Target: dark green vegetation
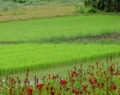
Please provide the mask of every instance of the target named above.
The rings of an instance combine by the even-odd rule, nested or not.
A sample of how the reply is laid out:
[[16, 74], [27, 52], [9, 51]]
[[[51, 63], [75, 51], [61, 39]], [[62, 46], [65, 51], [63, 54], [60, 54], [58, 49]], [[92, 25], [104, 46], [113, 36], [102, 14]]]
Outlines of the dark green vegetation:
[[91, 6], [94, 8], [90, 10], [92, 11], [90, 12], [96, 12], [95, 8], [96, 9], [101, 10], [101, 11], [112, 12], [116, 12], [114, 11], [119, 12], [120, 12], [120, 0], [84, 0], [85, 7], [86, 6]]

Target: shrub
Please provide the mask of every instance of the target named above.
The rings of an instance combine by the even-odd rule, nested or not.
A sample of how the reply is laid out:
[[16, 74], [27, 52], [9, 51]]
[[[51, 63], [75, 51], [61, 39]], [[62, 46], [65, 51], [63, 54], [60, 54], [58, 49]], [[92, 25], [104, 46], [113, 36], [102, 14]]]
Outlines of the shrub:
[[76, 6], [76, 11], [82, 13], [95, 13], [99, 12], [99, 10], [94, 8], [91, 6], [85, 6], [87, 7], [83, 6]]

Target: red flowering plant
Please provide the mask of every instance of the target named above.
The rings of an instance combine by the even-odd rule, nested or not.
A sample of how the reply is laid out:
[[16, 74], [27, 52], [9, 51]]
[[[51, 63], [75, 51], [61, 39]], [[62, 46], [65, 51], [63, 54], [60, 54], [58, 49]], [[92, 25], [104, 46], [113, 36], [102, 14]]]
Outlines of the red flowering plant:
[[33, 95], [33, 89], [29, 87], [28, 89], [27, 87], [27, 95]]
[[[88, 68], [86, 68], [84, 69], [82, 64], [79, 65], [81, 66], [77, 69], [75, 66], [73, 70], [68, 70], [68, 75], [67, 73], [66, 78], [63, 78], [58, 75], [50, 74], [47, 75], [49, 76], [43, 76], [41, 79], [36, 76], [33, 79], [35, 80], [31, 82], [30, 78], [29, 80], [29, 69], [27, 69], [26, 77], [23, 83], [17, 76], [17, 79], [7, 76], [4, 82], [1, 78], [0, 81], [0, 95], [111, 95], [109, 94], [115, 95], [119, 95], [120, 93], [120, 71], [119, 64], [112, 63], [113, 61], [111, 58], [110, 61], [107, 59], [106, 58], [107, 64], [105, 64], [97, 62], [96, 63], [95, 65], [89, 65]], [[32, 83], [34, 84], [31, 84]]]
[[43, 86], [45, 85], [41, 83], [42, 84], [38, 84], [37, 83], [36, 88], [38, 91], [39, 95], [41, 95]]

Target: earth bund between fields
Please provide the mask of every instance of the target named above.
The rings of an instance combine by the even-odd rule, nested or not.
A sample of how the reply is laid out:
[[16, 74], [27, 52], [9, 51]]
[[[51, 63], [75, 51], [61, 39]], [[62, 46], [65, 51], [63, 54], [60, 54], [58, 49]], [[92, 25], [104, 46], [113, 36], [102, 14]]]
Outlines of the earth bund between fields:
[[99, 35], [91, 37], [86, 37], [78, 38], [74, 40], [70, 39], [71, 41], [75, 41], [76, 40], [81, 42], [85, 42], [83, 41], [88, 42], [92, 41], [105, 40], [120, 40], [120, 34], [108, 34], [110, 35], [106, 34], [108, 35]]
[[[93, 36], [89, 37], [85, 37], [73, 38], [63, 40], [63, 42], [76, 42], [74, 41], [81, 42], [89, 42], [93, 41], [106, 40], [118, 40], [119, 42], [120, 38], [120, 34], [111, 34], [103, 35], [105, 34], [101, 35]], [[26, 43], [28, 42], [22, 41], [16, 41], [18, 42], [10, 41], [0, 41], [1, 46], [3, 43], [3, 45], [6, 44], [17, 44]], [[55, 42], [62, 42], [58, 40], [58, 41]], [[53, 42], [54, 42], [54, 41], [53, 40]], [[44, 43], [45, 43], [45, 42], [44, 41]]]

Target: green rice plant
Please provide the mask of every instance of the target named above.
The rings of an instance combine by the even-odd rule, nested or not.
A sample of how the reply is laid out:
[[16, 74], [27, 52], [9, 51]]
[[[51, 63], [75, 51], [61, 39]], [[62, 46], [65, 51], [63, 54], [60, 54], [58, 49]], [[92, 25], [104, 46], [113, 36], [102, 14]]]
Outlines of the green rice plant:
[[74, 39], [82, 37], [87, 37], [104, 34], [120, 33], [120, 21], [119, 23], [120, 18], [119, 15], [91, 15], [87, 16], [81, 16], [69, 17], [65, 17], [46, 19], [37, 19], [25, 21], [15, 21], [7, 23], [8, 22], [0, 23], [1, 30], [0, 33], [0, 42], [14, 42], [12, 43], [19, 42], [35, 42], [40, 43], [50, 42], [58, 40], [70, 39]]
[[46, 68], [56, 66], [61, 66], [66, 64], [82, 62], [85, 62], [93, 60], [105, 58], [110, 57], [115, 57], [120, 56], [120, 46], [116, 44], [95, 44], [70, 44], [66, 43], [56, 44], [49, 43], [47, 44], [16, 44], [18, 45], [12, 44], [4, 45], [0, 45], [0, 75], [5, 75], [18, 72], [21, 72], [25, 70], [28, 68], [32, 70], [34, 70], [42, 68]]

